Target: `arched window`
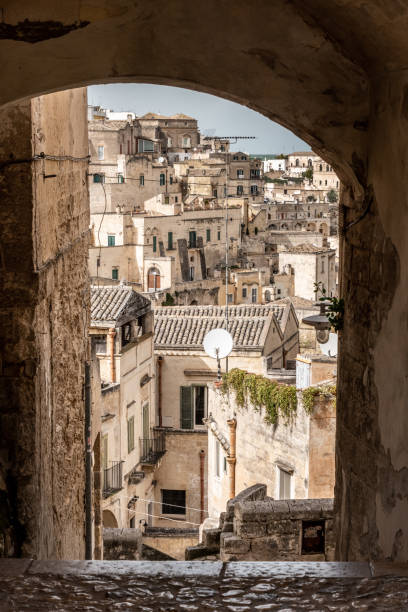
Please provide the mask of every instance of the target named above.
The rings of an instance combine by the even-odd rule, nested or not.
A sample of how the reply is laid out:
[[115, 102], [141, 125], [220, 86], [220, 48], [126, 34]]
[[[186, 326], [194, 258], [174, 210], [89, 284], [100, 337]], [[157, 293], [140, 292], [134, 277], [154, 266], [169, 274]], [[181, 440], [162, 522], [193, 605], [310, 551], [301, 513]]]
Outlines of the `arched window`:
[[312, 161], [310, 158], [308, 161], [308, 167], [311, 168], [312, 168]]
[[299, 167], [300, 164], [299, 159], [296, 159], [295, 162], [295, 166], [298, 167]]
[[161, 284], [160, 283], [160, 272], [157, 268], [153, 267], [148, 270], [148, 291], [154, 291], [158, 289], [160, 289]]
[[321, 165], [323, 164], [319, 164], [319, 171], [322, 171], [323, 166]]

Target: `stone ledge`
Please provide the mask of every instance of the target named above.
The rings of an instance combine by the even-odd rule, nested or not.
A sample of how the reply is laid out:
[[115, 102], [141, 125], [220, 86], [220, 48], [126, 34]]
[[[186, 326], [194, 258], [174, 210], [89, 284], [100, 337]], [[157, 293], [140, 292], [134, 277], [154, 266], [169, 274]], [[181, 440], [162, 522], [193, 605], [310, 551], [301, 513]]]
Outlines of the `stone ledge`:
[[142, 576], [150, 577], [161, 576], [166, 578], [179, 577], [219, 577], [223, 569], [225, 577], [265, 577], [284, 578], [299, 577], [322, 578], [361, 578], [390, 575], [399, 576], [408, 576], [408, 564], [385, 562], [375, 562], [370, 564], [366, 562], [268, 562], [246, 561], [238, 562], [202, 561], [189, 562], [183, 561], [160, 561], [156, 562], [142, 561], [60, 561], [56, 560], [40, 561], [35, 561], [28, 559], [11, 559], [1, 558], [0, 563], [0, 577], [10, 576], [35, 575], [47, 574], [52, 575], [85, 575], [110, 577], [115, 575]]

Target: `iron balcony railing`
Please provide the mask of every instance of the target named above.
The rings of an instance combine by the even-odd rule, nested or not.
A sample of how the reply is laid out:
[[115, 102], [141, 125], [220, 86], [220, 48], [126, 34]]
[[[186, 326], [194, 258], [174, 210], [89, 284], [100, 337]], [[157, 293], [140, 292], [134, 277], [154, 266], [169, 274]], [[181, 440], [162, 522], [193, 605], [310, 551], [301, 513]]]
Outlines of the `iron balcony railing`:
[[165, 436], [163, 432], [155, 432], [151, 438], [140, 438], [140, 463], [153, 465], [157, 463], [160, 458], [164, 455], [166, 451], [165, 444]]
[[122, 467], [123, 461], [113, 461], [111, 467], [103, 470], [103, 496], [104, 498], [108, 497], [123, 488], [122, 481], [123, 483], [122, 474]]

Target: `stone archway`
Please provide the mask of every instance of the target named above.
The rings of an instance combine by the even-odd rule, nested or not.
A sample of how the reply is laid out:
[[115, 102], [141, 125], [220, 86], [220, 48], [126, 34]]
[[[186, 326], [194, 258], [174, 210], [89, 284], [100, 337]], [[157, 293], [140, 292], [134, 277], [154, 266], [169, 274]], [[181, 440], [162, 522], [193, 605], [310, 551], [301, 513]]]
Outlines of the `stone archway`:
[[118, 522], [113, 512], [109, 510], [103, 510], [103, 527], [106, 528], [118, 528]]
[[[257, 2], [256, 12], [246, 0], [236, 0], [232, 11], [229, 3], [180, 1], [176, 12], [172, 3], [160, 0], [154, 3], [124, 1], [118, 6], [103, 0], [90, 5], [85, 2], [36, 3], [9, 1], [2, 16], [5, 33], [0, 42], [2, 87], [0, 101], [2, 105], [44, 93], [100, 82], [146, 82], [189, 87], [241, 102], [281, 123], [309, 143], [338, 173], [343, 183], [341, 202], [343, 207], [341, 289], [346, 305], [340, 351], [337, 436], [337, 473], [338, 559], [385, 558], [408, 559], [408, 534], [405, 527], [408, 499], [405, 475], [408, 469], [406, 400], [408, 359], [400, 325], [408, 317], [405, 294], [408, 278], [408, 216], [404, 209], [408, 146], [406, 137], [408, 81], [406, 71], [408, 14], [397, 0], [370, 2], [370, 11], [358, 0], [330, 3], [277, 0], [272, 7], [268, 0]], [[15, 205], [8, 197], [3, 197], [3, 226], [6, 230], [4, 243], [4, 324], [2, 328], [4, 376], [11, 419], [22, 401], [34, 402], [38, 348], [44, 342], [28, 333], [18, 345], [12, 342], [7, 306], [21, 312], [20, 331], [35, 329], [33, 321], [46, 320], [42, 292], [48, 280], [55, 284], [54, 312], [63, 302], [63, 278], [85, 258], [85, 235], [68, 235], [76, 244], [71, 253], [64, 249], [71, 243], [47, 245], [41, 269], [30, 259], [42, 240], [33, 249], [32, 232], [22, 234], [22, 227], [31, 223], [29, 206], [20, 207], [25, 216], [18, 220], [9, 215]], [[18, 225], [20, 233], [18, 252], [28, 254], [26, 268], [17, 270], [10, 236]], [[17, 139], [12, 153], [3, 143], [1, 159], [29, 158], [32, 152]], [[35, 510], [21, 511], [23, 500], [16, 506], [16, 517], [24, 517], [30, 532], [35, 533]], [[34, 445], [24, 438], [19, 446], [31, 474], [35, 464], [27, 459]], [[41, 472], [41, 490], [60, 499], [48, 475]], [[71, 300], [81, 302], [83, 287], [74, 279]], [[42, 534], [41, 554], [53, 556], [46, 534]], [[150, 47], [153, 36], [160, 41], [160, 54]], [[31, 196], [21, 185], [19, 201]], [[56, 555], [64, 556], [63, 544], [58, 543]], [[18, 555], [29, 551], [20, 541]], [[61, 389], [50, 389], [50, 396], [59, 396]], [[67, 114], [67, 127], [74, 118]], [[41, 237], [41, 226], [33, 236]], [[74, 331], [72, 339], [81, 344]]]

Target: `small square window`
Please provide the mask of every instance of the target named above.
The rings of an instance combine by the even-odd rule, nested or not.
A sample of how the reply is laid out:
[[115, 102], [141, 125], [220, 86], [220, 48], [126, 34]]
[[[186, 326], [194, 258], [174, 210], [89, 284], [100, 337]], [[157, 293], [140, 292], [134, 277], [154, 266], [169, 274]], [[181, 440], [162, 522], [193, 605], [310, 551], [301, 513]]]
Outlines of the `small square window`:
[[162, 505], [161, 514], [167, 514], [186, 515], [186, 490], [171, 490], [161, 489], [162, 499]]

